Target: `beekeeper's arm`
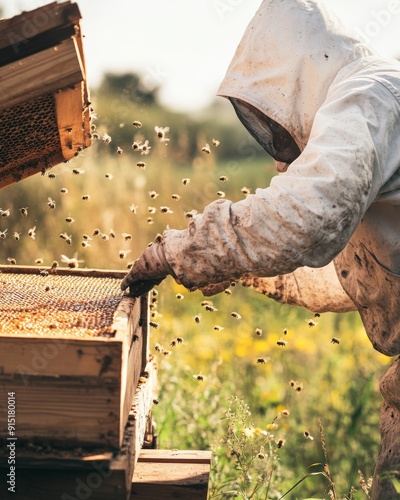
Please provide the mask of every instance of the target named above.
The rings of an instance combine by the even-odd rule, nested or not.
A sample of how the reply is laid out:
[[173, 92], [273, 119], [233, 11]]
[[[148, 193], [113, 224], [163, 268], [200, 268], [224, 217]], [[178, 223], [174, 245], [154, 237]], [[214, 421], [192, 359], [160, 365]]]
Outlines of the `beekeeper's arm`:
[[[221, 290], [229, 281], [257, 277], [271, 277], [288, 274], [301, 267], [321, 268], [327, 265], [345, 246], [381, 187], [399, 166], [391, 163], [389, 148], [392, 142], [390, 127], [386, 127], [385, 123], [398, 121], [398, 104], [385, 87], [372, 80], [365, 80], [357, 92], [351, 83], [332, 94], [317, 113], [309, 141], [303, 152], [291, 165], [288, 171], [273, 178], [268, 188], [258, 190], [237, 203], [226, 200], [217, 200], [206, 207], [203, 214], [196, 215], [186, 230], [167, 230], [162, 241], [145, 251], [152, 253], [157, 264], [148, 261], [143, 268], [141, 257], [124, 280], [123, 288], [130, 286], [134, 294], [136, 284], [171, 274], [189, 290], [202, 289], [217, 283]], [[383, 163], [387, 168], [385, 175], [382, 171]], [[325, 291], [329, 298], [329, 286]]]

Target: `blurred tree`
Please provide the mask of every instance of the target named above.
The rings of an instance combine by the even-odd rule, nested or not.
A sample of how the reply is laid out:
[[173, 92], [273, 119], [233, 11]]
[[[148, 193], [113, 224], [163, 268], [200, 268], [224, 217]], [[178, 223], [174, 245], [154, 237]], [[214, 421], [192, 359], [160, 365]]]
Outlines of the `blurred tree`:
[[106, 73], [99, 88], [99, 92], [105, 94], [119, 95], [124, 94], [128, 100], [134, 103], [140, 103], [146, 105], [151, 105], [158, 102], [158, 93], [159, 87], [155, 86], [151, 89], [145, 86], [141, 78], [136, 73], [128, 73], [120, 74]]

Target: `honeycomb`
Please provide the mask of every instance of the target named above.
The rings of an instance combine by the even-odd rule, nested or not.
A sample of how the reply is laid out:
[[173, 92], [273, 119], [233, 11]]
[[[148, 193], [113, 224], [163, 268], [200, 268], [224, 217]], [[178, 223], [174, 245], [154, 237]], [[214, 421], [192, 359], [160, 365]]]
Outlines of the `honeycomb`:
[[122, 292], [120, 288], [120, 279], [109, 277], [91, 277], [74, 275], [41, 274], [6, 273], [0, 273], [0, 334], [19, 334], [37, 336], [54, 336], [81, 337], [93, 336], [112, 337], [115, 333], [112, 328], [115, 311], [122, 298]]
[[38, 171], [44, 166], [50, 168], [52, 158], [56, 155], [61, 153], [61, 147], [56, 116], [55, 100], [52, 93], [26, 102], [17, 106], [4, 110], [0, 114], [0, 180], [12, 174], [14, 181], [20, 180], [25, 170]]

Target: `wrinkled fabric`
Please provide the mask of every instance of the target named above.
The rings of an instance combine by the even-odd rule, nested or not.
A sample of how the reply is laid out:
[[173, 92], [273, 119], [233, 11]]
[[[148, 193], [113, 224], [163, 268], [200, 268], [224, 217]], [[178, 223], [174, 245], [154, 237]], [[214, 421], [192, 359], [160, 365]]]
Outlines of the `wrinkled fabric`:
[[[400, 206], [400, 95], [400, 64], [393, 60], [382, 59], [355, 37], [348, 34], [336, 17], [327, 11], [320, 2], [295, 0], [269, 1], [263, 2], [244, 35], [218, 92], [225, 97], [239, 99], [252, 105], [284, 127], [296, 142], [302, 154], [291, 163], [277, 163], [279, 170], [286, 170], [273, 178], [269, 186], [235, 203], [228, 200], [217, 200], [206, 207], [203, 213], [195, 216], [186, 230], [169, 230], [165, 232], [164, 246], [168, 262], [181, 282], [191, 290], [227, 280], [284, 275], [304, 266], [317, 269], [326, 266], [345, 248], [367, 211], [375, 204]], [[387, 234], [382, 235], [382, 246], [390, 233], [399, 233], [399, 218], [387, 222]], [[392, 254], [400, 254], [400, 244], [398, 240], [392, 248]]]

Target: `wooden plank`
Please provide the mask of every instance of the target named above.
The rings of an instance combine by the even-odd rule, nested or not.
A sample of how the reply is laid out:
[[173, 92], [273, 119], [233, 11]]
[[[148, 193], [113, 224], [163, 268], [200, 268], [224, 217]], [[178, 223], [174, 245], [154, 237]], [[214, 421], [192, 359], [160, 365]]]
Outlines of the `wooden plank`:
[[138, 458], [139, 462], [171, 463], [175, 464], [180, 463], [205, 464], [211, 465], [211, 458], [212, 454], [211, 451], [195, 450], [172, 450], [150, 449], [142, 449]]
[[73, 37], [56, 46], [15, 62], [9, 64], [0, 68], [0, 79], [2, 88], [2, 92], [0, 96], [0, 110], [13, 107], [23, 102], [40, 96], [49, 93], [58, 91], [75, 85], [82, 81], [84, 77], [84, 69], [82, 68], [80, 58], [77, 57], [78, 50], [76, 45], [76, 41]]
[[61, 3], [54, 2], [30, 11], [22, 13], [9, 19], [4, 19], [0, 20], [0, 66], [7, 64], [16, 60], [33, 54], [57, 44], [74, 34], [74, 27], [78, 24], [81, 17], [78, 6], [68, 1]]
[[[77, 268], [73, 269], [65, 267], [57, 267], [53, 274], [62, 275], [73, 275], [89, 277], [108, 278], [113, 278], [122, 279], [127, 273], [127, 271], [84, 268]], [[13, 265], [9, 266], [5, 265], [0, 265], [0, 273], [33, 274], [40, 274], [41, 271], [53, 272], [52, 268], [48, 266], [41, 266], [39, 269], [38, 266], [25, 266]]]

